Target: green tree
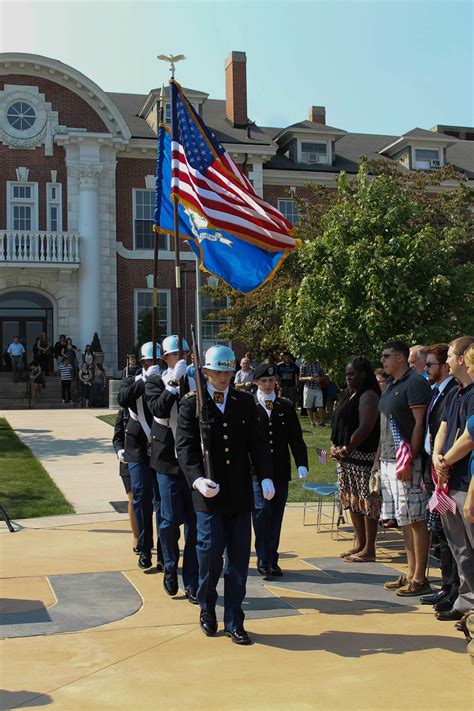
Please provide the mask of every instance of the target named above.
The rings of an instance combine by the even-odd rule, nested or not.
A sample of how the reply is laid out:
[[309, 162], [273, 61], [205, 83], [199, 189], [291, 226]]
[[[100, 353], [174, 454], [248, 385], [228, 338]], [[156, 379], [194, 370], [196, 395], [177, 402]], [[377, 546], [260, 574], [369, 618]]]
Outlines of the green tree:
[[[334, 204], [323, 214], [317, 205], [306, 203], [306, 216], [298, 230], [304, 244], [299, 252], [297, 269], [304, 275], [287, 290], [280, 289], [275, 296], [276, 308], [284, 315], [280, 337], [294, 351], [309, 359], [318, 359], [325, 368], [340, 372], [350, 355], [363, 354], [378, 364], [380, 349], [386, 340], [399, 338], [411, 343], [428, 343], [450, 339], [473, 330], [473, 309], [472, 220], [469, 206], [473, 196], [463, 184], [463, 177], [448, 168], [436, 174], [407, 173], [380, 161], [372, 164], [363, 163], [353, 181], [345, 173], [339, 176]], [[433, 186], [445, 183], [456, 179], [455, 189], [433, 193]]]

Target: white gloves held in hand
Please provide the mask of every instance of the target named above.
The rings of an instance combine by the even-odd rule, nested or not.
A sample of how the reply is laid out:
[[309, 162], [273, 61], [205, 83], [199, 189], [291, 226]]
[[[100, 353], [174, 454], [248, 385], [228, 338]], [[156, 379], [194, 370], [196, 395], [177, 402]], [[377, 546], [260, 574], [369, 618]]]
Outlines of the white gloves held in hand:
[[185, 360], [181, 358], [176, 364], [173, 369], [171, 377], [172, 380], [179, 381], [186, 375], [187, 368], [187, 364]]
[[126, 450], [122, 449], [117, 452], [117, 456], [120, 462], [125, 464], [126, 463], [127, 463], [125, 459], [125, 451]]
[[208, 498], [212, 498], [218, 494], [220, 489], [219, 484], [209, 479], [201, 477], [194, 481], [193, 488], [199, 491], [204, 497]]
[[161, 373], [161, 369], [159, 365], [155, 364], [156, 365], [151, 365], [145, 372], [145, 377], [148, 378], [152, 376], [153, 375], [160, 375]]
[[308, 475], [308, 471], [307, 467], [303, 466], [300, 466], [297, 468], [297, 472], [300, 479], [305, 480], [307, 479]]
[[274, 497], [275, 493], [275, 489], [273, 483], [271, 479], [264, 479], [261, 483], [262, 490], [263, 496], [266, 500], [270, 500]]

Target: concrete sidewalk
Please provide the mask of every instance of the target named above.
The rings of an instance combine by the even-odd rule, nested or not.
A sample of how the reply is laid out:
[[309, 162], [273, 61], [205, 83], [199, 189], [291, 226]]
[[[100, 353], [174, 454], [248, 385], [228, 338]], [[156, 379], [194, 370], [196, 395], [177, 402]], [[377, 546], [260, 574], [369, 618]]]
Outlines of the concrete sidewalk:
[[126, 499], [111, 444], [112, 428], [96, 418], [100, 411], [10, 411], [2, 413], [43, 464], [79, 514], [17, 521], [19, 529], [11, 535], [0, 521], [1, 624], [4, 638], [0, 645], [0, 709], [54, 707], [68, 711], [88, 711], [139, 708], [145, 711], [160, 709], [261, 709], [382, 710], [397, 711], [406, 706], [421, 711], [460, 711], [472, 705], [472, 668], [463, 638], [451, 623], [437, 622], [430, 607], [418, 605], [418, 598], [403, 600], [383, 589], [383, 583], [405, 569], [400, 533], [385, 534], [379, 541], [376, 564], [345, 564], [339, 555], [351, 545], [352, 529], [345, 528], [345, 540], [333, 541], [328, 532], [316, 534], [314, 507], [307, 516], [311, 525], [303, 526], [303, 505], [293, 503], [286, 508], [280, 551], [284, 577], [266, 581], [257, 575], [253, 555], [245, 600], [246, 626], [255, 643], [250, 647], [238, 647], [222, 634], [222, 610], [218, 602], [219, 633], [210, 640], [199, 629], [197, 608], [189, 604], [181, 591], [173, 600], [163, 591], [162, 576], [154, 568], [144, 572], [137, 567], [127, 517], [116, 513], [109, 503]]
[[118, 461], [112, 446], [113, 428], [97, 418], [98, 415], [114, 413], [110, 410], [90, 409], [73, 409], [71, 410], [7, 410], [0, 412], [0, 416], [5, 418], [23, 442], [29, 447], [78, 514], [115, 513], [110, 501], [124, 501], [126, 497], [118, 471]]

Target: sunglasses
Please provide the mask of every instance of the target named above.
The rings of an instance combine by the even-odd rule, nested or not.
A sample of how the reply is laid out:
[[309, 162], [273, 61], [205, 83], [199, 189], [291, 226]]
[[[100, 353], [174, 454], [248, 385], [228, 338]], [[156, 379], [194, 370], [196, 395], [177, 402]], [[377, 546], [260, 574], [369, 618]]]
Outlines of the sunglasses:
[[381, 355], [381, 359], [387, 359], [394, 356], [399, 355], [399, 353], [382, 353]]
[[425, 365], [426, 368], [430, 368], [435, 365], [440, 365], [440, 363], [438, 362], [432, 362], [430, 363], [426, 362]]

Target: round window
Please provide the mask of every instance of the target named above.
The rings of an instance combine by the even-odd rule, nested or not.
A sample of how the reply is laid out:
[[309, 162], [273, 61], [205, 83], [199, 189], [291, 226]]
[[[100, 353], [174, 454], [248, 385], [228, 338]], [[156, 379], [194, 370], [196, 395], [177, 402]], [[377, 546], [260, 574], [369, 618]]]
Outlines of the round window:
[[36, 120], [36, 115], [35, 111], [31, 105], [23, 101], [17, 101], [10, 106], [7, 111], [7, 119], [10, 125], [15, 129], [19, 131], [26, 131], [32, 127]]

